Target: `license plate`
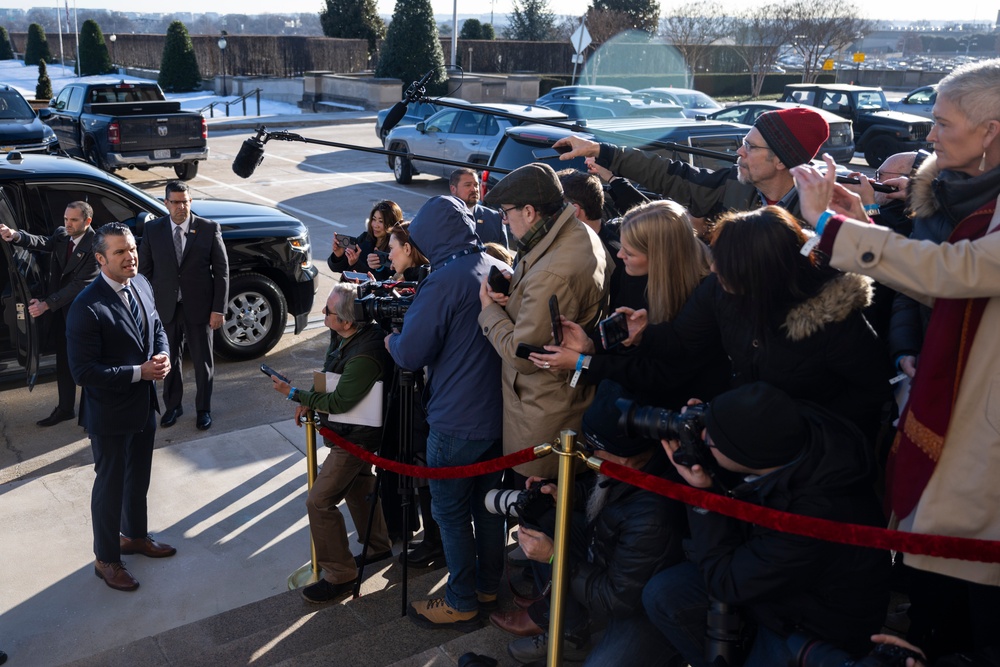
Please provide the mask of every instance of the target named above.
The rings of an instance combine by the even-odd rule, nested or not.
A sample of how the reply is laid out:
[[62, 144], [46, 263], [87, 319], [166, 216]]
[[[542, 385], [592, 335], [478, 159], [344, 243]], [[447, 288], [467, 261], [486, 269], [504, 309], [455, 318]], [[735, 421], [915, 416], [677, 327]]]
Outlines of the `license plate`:
[[171, 156], [171, 151], [168, 149], [158, 149], [154, 151], [154, 158], [159, 159], [169, 159]]

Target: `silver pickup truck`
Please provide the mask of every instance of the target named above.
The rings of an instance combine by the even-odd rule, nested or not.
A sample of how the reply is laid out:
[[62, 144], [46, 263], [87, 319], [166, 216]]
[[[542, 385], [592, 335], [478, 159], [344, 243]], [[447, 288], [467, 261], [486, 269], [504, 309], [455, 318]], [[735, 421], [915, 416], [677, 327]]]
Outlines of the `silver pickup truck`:
[[62, 151], [71, 156], [81, 158], [110, 173], [123, 168], [147, 169], [154, 166], [173, 167], [178, 179], [189, 180], [197, 176], [198, 162], [208, 158], [207, 124], [199, 112], [181, 111], [179, 102], [167, 101], [158, 85], [150, 82], [72, 83], [63, 88], [46, 109], [39, 111], [39, 117], [55, 131]]

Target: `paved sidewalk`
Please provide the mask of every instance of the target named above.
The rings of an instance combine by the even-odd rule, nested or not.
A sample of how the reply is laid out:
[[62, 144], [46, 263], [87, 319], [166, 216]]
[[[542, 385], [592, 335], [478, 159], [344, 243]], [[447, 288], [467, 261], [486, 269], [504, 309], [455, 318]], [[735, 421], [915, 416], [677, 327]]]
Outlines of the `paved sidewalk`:
[[213, 118], [206, 118], [210, 134], [214, 131], [243, 130], [253, 130], [260, 125], [264, 125], [270, 130], [284, 129], [290, 127], [308, 127], [369, 122], [375, 123], [377, 112], [373, 111], [340, 111], [336, 112], [251, 116], [234, 116], [226, 117], [217, 115]]
[[[134, 594], [111, 590], [94, 575], [89, 503], [94, 474], [91, 466], [77, 467], [29, 480], [0, 485], [0, 514], [5, 524], [0, 549], [3, 576], [0, 582], [0, 648], [10, 655], [10, 665], [55, 666], [286, 591], [288, 574], [309, 560], [309, 541], [304, 501], [306, 489], [304, 431], [286, 419], [280, 423], [221, 434], [155, 450], [149, 502], [150, 530], [157, 538], [178, 548], [177, 556], [164, 559], [125, 556], [126, 564], [142, 585]], [[344, 514], [353, 536], [349, 513]], [[320, 446], [320, 458], [329, 450]]]

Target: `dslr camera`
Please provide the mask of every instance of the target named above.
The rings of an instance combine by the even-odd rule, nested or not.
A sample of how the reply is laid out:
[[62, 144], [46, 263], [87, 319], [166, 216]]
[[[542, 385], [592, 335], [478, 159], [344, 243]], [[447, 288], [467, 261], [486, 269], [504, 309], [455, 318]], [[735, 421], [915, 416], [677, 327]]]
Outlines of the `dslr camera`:
[[641, 438], [679, 440], [680, 446], [674, 453], [673, 458], [676, 463], [689, 468], [699, 464], [705, 471], [712, 471], [718, 466], [708, 446], [700, 435], [705, 427], [704, 416], [709, 404], [705, 403], [687, 406], [685, 413], [649, 406], [641, 406], [630, 400], [619, 398], [615, 402], [622, 414], [617, 428], [631, 438]]
[[791, 664], [797, 667], [905, 667], [907, 658], [924, 659], [917, 653], [905, 648], [890, 644], [879, 644], [868, 654], [856, 660], [852, 659], [850, 654], [831, 643], [796, 632], [786, 639], [786, 645], [795, 657]]
[[389, 281], [370, 281], [357, 286], [357, 296], [354, 302], [354, 312], [355, 320], [359, 322], [366, 322], [374, 320], [387, 330], [401, 326], [406, 312], [414, 299], [417, 282]]
[[535, 482], [526, 489], [520, 491], [507, 489], [494, 489], [486, 492], [485, 503], [486, 509], [493, 514], [517, 517], [523, 524], [540, 530], [550, 536], [554, 533], [554, 499], [541, 491], [542, 486], [551, 482], [544, 480]]

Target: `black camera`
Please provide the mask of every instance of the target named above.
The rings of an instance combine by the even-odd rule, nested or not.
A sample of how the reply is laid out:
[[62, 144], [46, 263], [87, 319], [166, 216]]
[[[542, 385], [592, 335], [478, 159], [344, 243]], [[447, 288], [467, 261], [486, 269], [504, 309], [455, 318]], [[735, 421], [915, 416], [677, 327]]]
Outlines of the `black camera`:
[[844, 651], [834, 644], [799, 633], [795, 633], [786, 640], [786, 644], [795, 658], [790, 664], [796, 667], [905, 667], [907, 658], [923, 659], [920, 654], [905, 648], [890, 644], [879, 644], [867, 655], [858, 659], [852, 659], [850, 654]]
[[493, 514], [517, 517], [524, 524], [538, 529], [550, 535], [554, 532], [554, 501], [551, 496], [542, 492], [541, 487], [550, 482], [546, 481], [536, 481], [526, 489], [520, 491], [507, 489], [494, 489], [486, 492], [485, 503], [486, 509]]
[[627, 399], [618, 398], [615, 402], [622, 414], [618, 424], [619, 430], [631, 438], [641, 438], [679, 440], [680, 446], [674, 453], [673, 458], [676, 463], [689, 468], [697, 464], [707, 471], [715, 470], [716, 462], [701, 434], [705, 426], [704, 416], [709, 404], [704, 403], [688, 406], [686, 411], [682, 413], [650, 406], [641, 406]]
[[413, 282], [391, 281], [370, 281], [357, 286], [357, 297], [354, 302], [354, 313], [355, 321], [360, 322], [376, 321], [385, 329], [398, 328], [402, 324], [405, 313], [412, 303], [417, 283]]

